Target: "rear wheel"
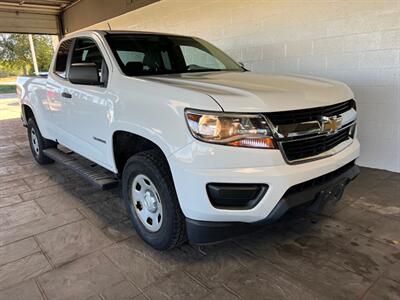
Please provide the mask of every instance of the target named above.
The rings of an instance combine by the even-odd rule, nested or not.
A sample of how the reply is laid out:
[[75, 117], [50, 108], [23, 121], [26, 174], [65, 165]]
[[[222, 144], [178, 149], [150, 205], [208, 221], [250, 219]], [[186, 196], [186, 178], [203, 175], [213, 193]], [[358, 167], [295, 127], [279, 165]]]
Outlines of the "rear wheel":
[[28, 137], [32, 154], [36, 161], [40, 164], [49, 164], [55, 162], [46, 156], [43, 152], [44, 149], [56, 147], [56, 143], [50, 140], [43, 138], [38, 127], [34, 118], [30, 118], [27, 123]]
[[186, 241], [185, 220], [180, 208], [168, 165], [160, 151], [154, 150], [150, 150], [135, 155], [130, 158], [126, 164], [123, 173], [122, 187], [123, 191], [123, 197], [126, 204], [128, 214], [134, 227], [142, 239], [147, 243], [156, 249], [161, 250], [171, 249], [180, 245]]

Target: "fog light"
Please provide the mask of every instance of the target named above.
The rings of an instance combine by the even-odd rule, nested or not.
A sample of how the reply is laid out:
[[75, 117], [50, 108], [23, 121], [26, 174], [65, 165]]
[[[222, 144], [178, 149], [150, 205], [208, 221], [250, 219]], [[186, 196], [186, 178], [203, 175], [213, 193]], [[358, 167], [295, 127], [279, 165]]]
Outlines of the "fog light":
[[268, 189], [268, 185], [264, 184], [239, 184], [217, 183], [208, 183], [207, 186], [207, 191], [209, 199], [212, 205], [217, 208], [224, 209], [249, 209], [255, 207], [263, 197]]

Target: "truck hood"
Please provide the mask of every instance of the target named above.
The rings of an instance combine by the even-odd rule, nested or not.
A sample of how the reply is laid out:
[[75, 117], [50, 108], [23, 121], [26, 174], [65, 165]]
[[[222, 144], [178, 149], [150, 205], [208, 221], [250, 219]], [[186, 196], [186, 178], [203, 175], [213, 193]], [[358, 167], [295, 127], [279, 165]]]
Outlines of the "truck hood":
[[224, 111], [239, 112], [267, 112], [291, 110], [324, 106], [348, 100], [353, 98], [353, 94], [347, 85], [340, 82], [308, 76], [304, 76], [290, 75], [286, 76], [280, 75], [263, 75], [250, 72], [207, 72], [205, 73], [188, 73], [146, 77], [147, 80], [156, 81], [162, 83], [197, 92], [205, 93], [211, 97], [221, 106]]

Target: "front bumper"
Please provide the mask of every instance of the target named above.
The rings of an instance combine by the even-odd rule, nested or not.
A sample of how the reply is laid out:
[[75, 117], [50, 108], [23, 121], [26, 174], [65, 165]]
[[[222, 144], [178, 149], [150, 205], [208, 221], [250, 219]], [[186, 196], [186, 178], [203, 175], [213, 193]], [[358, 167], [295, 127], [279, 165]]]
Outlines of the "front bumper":
[[253, 223], [237, 222], [215, 222], [199, 221], [186, 218], [186, 227], [189, 241], [194, 244], [208, 244], [224, 240], [251, 232], [264, 225], [275, 222], [283, 216], [289, 209], [308, 203], [312, 206], [319, 208], [328, 200], [339, 200], [343, 193], [345, 186], [359, 174], [359, 168], [355, 165], [353, 161], [337, 170], [306, 182], [294, 186], [287, 191], [275, 207], [265, 219]]
[[[315, 161], [294, 165], [288, 165], [279, 150], [251, 149], [208, 144], [196, 141], [176, 152], [168, 158], [177, 194], [182, 211], [186, 218], [198, 221], [217, 222], [237, 222], [252, 223], [263, 220], [268, 217], [288, 190], [293, 186], [332, 172], [355, 160], [359, 155], [359, 142], [355, 138], [352, 143], [333, 156]], [[207, 183], [231, 183], [254, 184], [268, 184], [268, 190], [264, 196], [257, 204], [249, 209], [223, 209], [214, 207], [209, 200], [206, 189]]]

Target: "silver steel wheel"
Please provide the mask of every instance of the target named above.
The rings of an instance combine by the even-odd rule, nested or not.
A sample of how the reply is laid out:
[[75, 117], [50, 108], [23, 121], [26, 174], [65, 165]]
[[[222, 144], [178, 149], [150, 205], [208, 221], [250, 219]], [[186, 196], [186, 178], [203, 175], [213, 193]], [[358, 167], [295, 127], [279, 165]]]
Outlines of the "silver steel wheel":
[[155, 232], [159, 230], [162, 224], [163, 220], [163, 215], [162, 204], [157, 190], [155, 186], [148, 177], [142, 174], [138, 174], [134, 179], [132, 185], [132, 206], [135, 212], [139, 219], [146, 229], [152, 232]]
[[31, 128], [31, 140], [32, 146], [34, 151], [37, 156], [39, 155], [39, 148], [38, 139], [35, 131], [34, 128]]

